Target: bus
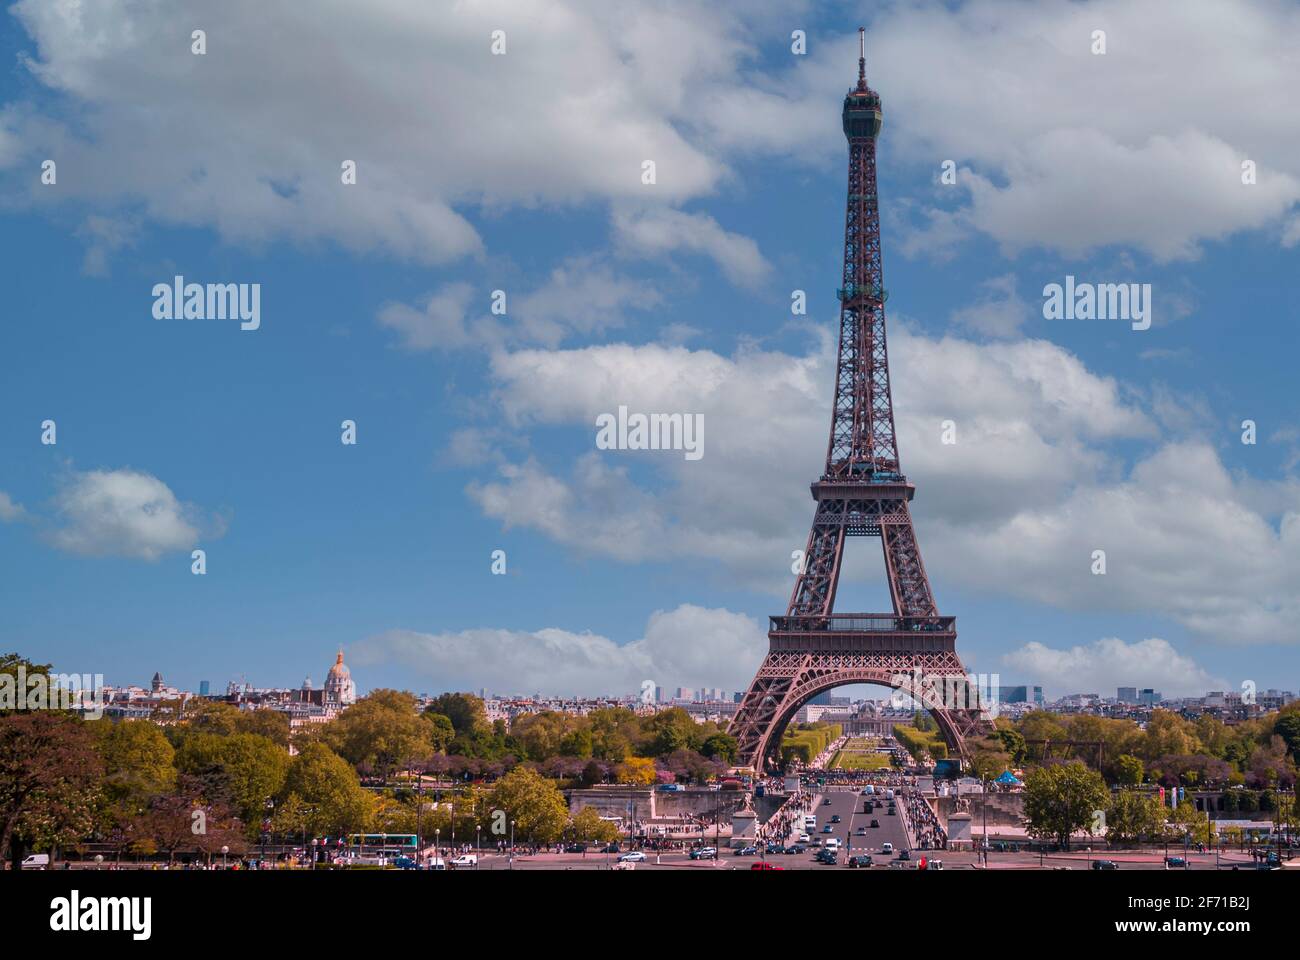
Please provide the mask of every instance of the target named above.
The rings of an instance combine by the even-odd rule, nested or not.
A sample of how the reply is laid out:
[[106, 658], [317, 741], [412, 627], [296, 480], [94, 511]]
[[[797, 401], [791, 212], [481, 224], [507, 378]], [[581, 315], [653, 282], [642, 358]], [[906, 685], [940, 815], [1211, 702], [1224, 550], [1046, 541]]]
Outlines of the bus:
[[402, 856], [415, 857], [417, 852], [417, 838], [415, 834], [353, 834], [348, 837], [349, 853], [353, 855], [391, 857]]

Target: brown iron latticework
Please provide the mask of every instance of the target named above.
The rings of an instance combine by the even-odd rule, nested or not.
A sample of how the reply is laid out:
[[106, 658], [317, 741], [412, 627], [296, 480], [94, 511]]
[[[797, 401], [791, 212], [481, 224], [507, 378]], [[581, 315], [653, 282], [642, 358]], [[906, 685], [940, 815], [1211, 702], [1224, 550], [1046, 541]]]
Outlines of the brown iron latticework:
[[[992, 729], [973, 692], [964, 686], [965, 671], [955, 649], [955, 618], [939, 616], [913, 528], [909, 505], [916, 489], [900, 471], [887, 356], [876, 161], [876, 142], [882, 118], [880, 97], [865, 82], [865, 31], [860, 31], [861, 49], [858, 82], [845, 98], [842, 117], [850, 154], [836, 382], [825, 473], [810, 487], [817, 505], [803, 563], [785, 616], [771, 618], [768, 651], [729, 728], [738, 741], [738, 763], [762, 770], [795, 712], [818, 692], [850, 683], [878, 683], [900, 690], [932, 712], [954, 756], [963, 754], [967, 738]], [[834, 601], [847, 536], [879, 536], [882, 542], [893, 608], [893, 614], [836, 614]]]

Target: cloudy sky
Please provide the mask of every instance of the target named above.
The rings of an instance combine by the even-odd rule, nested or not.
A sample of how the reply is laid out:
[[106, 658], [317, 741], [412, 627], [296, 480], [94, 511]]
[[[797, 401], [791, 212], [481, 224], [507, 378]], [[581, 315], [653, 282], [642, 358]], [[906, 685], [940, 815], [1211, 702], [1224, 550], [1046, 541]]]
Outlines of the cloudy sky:
[[[765, 651], [766, 616], [785, 611], [792, 553], [805, 544], [829, 423], [847, 153], [837, 113], [856, 72], [856, 26], [868, 26], [868, 76], [885, 103], [879, 169], [897, 427], [926, 565], [968, 667], [1059, 694], [1151, 685], [1172, 694], [1241, 685], [1300, 687], [1300, 410], [1294, 378], [1300, 245], [1300, 125], [1291, 121], [1300, 75], [1300, 8], [1288, 2], [762, 3], [430, 2], [20, 1], [4, 13], [0, 51], [0, 232], [6, 249], [0, 359], [0, 647], [110, 680], [286, 685], [321, 676], [341, 645], [361, 685], [554, 693], [633, 692], [642, 684], [744, 688]], [[704, 455], [597, 449], [595, 418], [618, 410], [704, 415]], [[152, 289], [182, 274], [187, 282], [260, 284], [260, 329], [224, 319], [156, 319]], [[1043, 288], [1066, 280], [1152, 285], [1150, 330], [1121, 319], [1045, 319]], [[877, 540], [852, 541], [838, 609], [883, 610], [889, 605]], [[340, 443], [342, 421], [356, 422], [357, 444]], [[206, 551], [207, 574], [192, 574], [192, 550]]]

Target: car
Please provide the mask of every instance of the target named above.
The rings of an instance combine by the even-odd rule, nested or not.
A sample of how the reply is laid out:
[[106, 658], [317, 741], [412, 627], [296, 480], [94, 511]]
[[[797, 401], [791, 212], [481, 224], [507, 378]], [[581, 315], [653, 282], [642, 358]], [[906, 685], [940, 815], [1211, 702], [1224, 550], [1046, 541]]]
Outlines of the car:
[[870, 828], [880, 828], [880, 823], [878, 819], [873, 818], [870, 822]]
[[884, 854], [892, 854], [894, 851], [893, 843], [889, 842], [885, 842], [882, 844], [881, 851]]
[[641, 851], [631, 851], [622, 854], [617, 858], [618, 862], [643, 862], [647, 859], [645, 853]]
[[1096, 870], [1118, 870], [1118, 865], [1115, 861], [1109, 860], [1094, 860], [1091, 865], [1091, 869]]
[[690, 853], [690, 859], [695, 860], [713, 860], [717, 858], [717, 852], [716, 848], [710, 847], [694, 848]]
[[821, 832], [824, 834], [828, 834], [833, 833], [833, 829], [832, 825], [828, 823], [823, 828]]
[[872, 866], [872, 859], [870, 855], [863, 854], [848, 857], [847, 865], [852, 868], [863, 868]]
[[473, 854], [464, 854], [452, 859], [450, 863], [452, 867], [459, 867], [476, 866], [478, 861], [477, 855]]
[[618, 841], [612, 841], [599, 848], [598, 852], [605, 853], [618, 853], [620, 850], [620, 845]]
[[860, 826], [855, 829], [855, 836], [865, 836], [867, 828]]
[[752, 846], [747, 846], [736, 851], [735, 856], [757, 856], [759, 852], [758, 847], [750, 845]]
[[811, 843], [811, 838], [808, 833], [804, 832], [799, 834], [797, 839], [799, 843], [806, 844]]
[[832, 799], [828, 797], [823, 799], [822, 805], [827, 806], [832, 804]]
[[611, 865], [610, 869], [624, 871], [636, 869], [636, 861], [625, 861], [620, 859]]
[[776, 854], [780, 855], [788, 852], [784, 843], [769, 843], [765, 851], [769, 854]]
[[28, 855], [21, 863], [20, 868], [28, 870], [45, 870], [49, 868], [50, 864], [50, 854], [41, 853]]
[[826, 865], [836, 865], [838, 862], [838, 855], [836, 851], [830, 849], [826, 849], [818, 852], [814, 859], [817, 862]]
[[837, 824], [842, 822], [842, 819], [840, 815], [836, 814], [831, 817], [830, 824]]
[[901, 861], [911, 861], [910, 852], [905, 849], [898, 853], [897, 859]]
[[566, 844], [563, 849], [565, 853], [585, 853], [588, 848], [588, 844], [578, 842]]
[[758, 861], [750, 865], [750, 870], [784, 870], [784, 867], [770, 863], [766, 861]]
[[801, 854], [806, 851], [807, 847], [804, 843], [800, 842], [787, 847], [785, 851], [788, 854]]
[[418, 869], [418, 863], [414, 858], [406, 855], [399, 855], [392, 860], [392, 864], [399, 869]]
[[896, 808], [892, 805], [888, 807], [887, 814], [889, 815], [896, 815]]
[[1173, 868], [1188, 868], [1188, 862], [1184, 857], [1174, 856], [1165, 857], [1167, 866]]

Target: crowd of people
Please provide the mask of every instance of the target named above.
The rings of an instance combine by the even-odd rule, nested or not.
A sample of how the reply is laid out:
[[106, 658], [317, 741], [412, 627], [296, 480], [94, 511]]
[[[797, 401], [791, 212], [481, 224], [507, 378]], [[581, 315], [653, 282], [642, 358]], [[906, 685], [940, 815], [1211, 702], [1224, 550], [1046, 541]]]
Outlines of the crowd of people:
[[921, 849], [946, 849], [947, 835], [930, 805], [919, 791], [909, 789], [903, 797], [904, 808], [911, 826], [914, 844]]
[[783, 805], [764, 823], [757, 827], [755, 838], [758, 843], [783, 843], [794, 830], [795, 824], [802, 826], [803, 817], [812, 809], [814, 798], [812, 793], [802, 791], [788, 795]]

